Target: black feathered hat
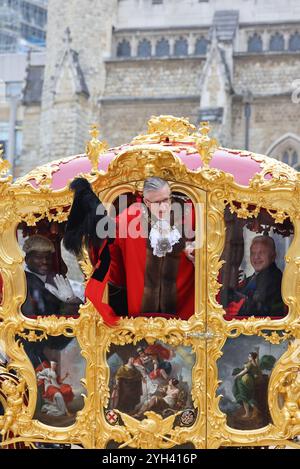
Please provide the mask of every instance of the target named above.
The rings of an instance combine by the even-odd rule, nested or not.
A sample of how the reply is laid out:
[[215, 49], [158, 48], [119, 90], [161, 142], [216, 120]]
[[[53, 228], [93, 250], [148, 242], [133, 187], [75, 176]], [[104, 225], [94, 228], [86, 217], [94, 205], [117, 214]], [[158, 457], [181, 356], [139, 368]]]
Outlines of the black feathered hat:
[[103, 240], [97, 236], [96, 230], [97, 224], [107, 213], [102, 203], [93, 191], [89, 182], [84, 178], [80, 177], [73, 180], [70, 185], [70, 189], [74, 191], [74, 197], [65, 232], [63, 242], [66, 249], [76, 255], [81, 255], [83, 243], [88, 248], [92, 247], [96, 249], [101, 247]]

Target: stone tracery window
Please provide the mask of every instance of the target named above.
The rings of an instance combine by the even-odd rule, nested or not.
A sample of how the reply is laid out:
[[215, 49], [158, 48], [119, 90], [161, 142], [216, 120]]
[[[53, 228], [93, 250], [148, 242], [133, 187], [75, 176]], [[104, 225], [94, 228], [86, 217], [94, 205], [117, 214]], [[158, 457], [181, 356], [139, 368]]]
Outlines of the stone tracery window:
[[150, 57], [151, 55], [151, 44], [149, 40], [145, 39], [144, 39], [140, 41], [138, 45], [137, 56], [140, 57]]
[[269, 50], [272, 51], [283, 51], [284, 49], [284, 39], [283, 35], [277, 32], [271, 37], [270, 41]]
[[155, 54], [158, 57], [168, 56], [170, 53], [170, 47], [169, 42], [167, 39], [163, 38], [156, 43]]
[[290, 133], [284, 135], [273, 144], [270, 148], [267, 153], [268, 155], [285, 163], [292, 167], [298, 171], [300, 171], [300, 138], [294, 134]]
[[207, 52], [207, 46], [208, 40], [203, 37], [199, 38], [198, 38], [195, 45], [195, 55], [205, 55]]
[[300, 33], [297, 32], [291, 36], [289, 42], [289, 50], [292, 51], [300, 51]]
[[176, 56], [187, 56], [188, 54], [188, 43], [186, 39], [182, 37], [175, 41], [174, 54]]
[[131, 46], [128, 40], [123, 39], [122, 41], [118, 43], [117, 48], [117, 57], [130, 57], [131, 55]]
[[260, 35], [256, 33], [255, 34], [251, 36], [248, 40], [248, 52], [262, 52], [263, 48], [262, 39]]
[[295, 168], [296, 169], [298, 169], [300, 161], [299, 160], [299, 156], [297, 151], [292, 147], [289, 147], [285, 149], [285, 150], [282, 154], [281, 158], [282, 162], [287, 164]]

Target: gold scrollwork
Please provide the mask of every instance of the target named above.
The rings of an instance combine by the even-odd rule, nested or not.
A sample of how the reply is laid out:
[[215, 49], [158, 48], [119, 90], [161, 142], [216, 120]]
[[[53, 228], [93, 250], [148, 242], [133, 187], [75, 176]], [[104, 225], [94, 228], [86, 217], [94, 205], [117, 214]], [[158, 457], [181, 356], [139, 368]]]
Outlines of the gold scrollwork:
[[[0, 339], [4, 340], [14, 367], [25, 382], [29, 391], [28, 406], [21, 405], [21, 390], [14, 389], [15, 407], [11, 406], [12, 418], [1, 422], [5, 430], [13, 428], [14, 435], [29, 444], [34, 441], [67, 442], [79, 443], [88, 448], [104, 448], [110, 440], [147, 449], [154, 434], [156, 447], [169, 447], [190, 441], [198, 448], [228, 446], [283, 444], [298, 431], [298, 411], [294, 405], [297, 397], [299, 380], [293, 373], [298, 364], [299, 349], [295, 345], [300, 336], [299, 306], [300, 284], [299, 253], [300, 213], [300, 178], [296, 171], [270, 158], [249, 152], [236, 151], [238, 157], [249, 157], [260, 164], [261, 171], [252, 178], [247, 187], [237, 184], [232, 174], [213, 168], [211, 158], [217, 144], [209, 136], [206, 126], [202, 127], [202, 137], [188, 121], [170, 116], [161, 116], [150, 120], [148, 134], [134, 139], [133, 144], [113, 150], [115, 154], [106, 173], [97, 171], [99, 156], [104, 150], [94, 128], [87, 151], [93, 166], [93, 174], [85, 175], [105, 202], [112, 203], [117, 195], [128, 191], [134, 193], [146, 177], [154, 175], [167, 179], [175, 189], [186, 193], [195, 204], [202, 203], [204, 241], [196, 254], [196, 275], [195, 314], [189, 321], [137, 318], [123, 318], [117, 327], [108, 328], [88, 300], [81, 308], [79, 319], [50, 316], [33, 319], [24, 318], [20, 313], [20, 306], [26, 295], [25, 280], [22, 267], [23, 260], [15, 234], [17, 224], [22, 221], [32, 226], [45, 217], [50, 221], [66, 222], [73, 197], [67, 186], [55, 191], [51, 187], [53, 175], [60, 169], [60, 164], [83, 155], [76, 155], [38, 168], [11, 184], [6, 176], [8, 164], [0, 158], [0, 267], [4, 283], [4, 295], [0, 310]], [[147, 416], [142, 422], [111, 426], [106, 422], [104, 413], [109, 401], [109, 372], [106, 353], [111, 345], [135, 344], [142, 339], [151, 344], [158, 340], [173, 346], [190, 346], [196, 358], [192, 379], [193, 383], [192, 396], [197, 415], [195, 423], [189, 428], [168, 427], [165, 432], [152, 430], [163, 423], [157, 414]], [[263, 207], [279, 224], [289, 217], [295, 228], [295, 237], [288, 250], [282, 288], [283, 297], [290, 310], [287, 317], [274, 321], [270, 318], [251, 318], [226, 322], [223, 318], [224, 310], [216, 299], [220, 289], [219, 274], [225, 239], [224, 209], [227, 205], [240, 218], [256, 217]], [[279, 361], [272, 373], [269, 389], [269, 404], [273, 423], [254, 432], [244, 432], [228, 428], [225, 417], [219, 407], [217, 363], [226, 340], [236, 338], [242, 334], [263, 337], [275, 344], [296, 337], [289, 350]], [[23, 349], [16, 341], [17, 336], [29, 341], [61, 334], [70, 337], [76, 337], [87, 365], [83, 384], [87, 390], [83, 409], [78, 413], [74, 426], [63, 428], [46, 426], [33, 419], [37, 396], [35, 372]], [[187, 154], [200, 153], [205, 166], [191, 171], [177, 155], [183, 148]], [[92, 274], [92, 266], [86, 252], [80, 264], [87, 278]], [[296, 384], [290, 392], [288, 382]], [[6, 417], [10, 406], [5, 403]]]
[[130, 436], [128, 440], [122, 444], [119, 448], [127, 446], [132, 446], [137, 448], [150, 449], [154, 447], [157, 448], [163, 448], [165, 442], [171, 443], [173, 445], [179, 444], [176, 440], [176, 429], [172, 429], [176, 416], [180, 414], [180, 411], [164, 419], [163, 417], [151, 411], [145, 412], [146, 418], [141, 421], [138, 420], [125, 413], [115, 410], [122, 418], [125, 424], [126, 430]]
[[133, 145], [137, 145], [149, 143], [174, 142], [172, 141], [187, 142], [192, 141], [191, 133], [195, 130], [195, 126], [190, 123], [188, 119], [184, 118], [177, 118], [173, 116], [167, 115], [162, 115], [160, 116], [152, 116], [148, 123], [148, 133], [145, 135], [140, 135], [134, 138], [132, 142]]
[[274, 345], [278, 345], [288, 339], [291, 339], [292, 337], [291, 333], [288, 332], [280, 333], [276, 331], [272, 331], [271, 333], [264, 333], [262, 330], [258, 331], [257, 335], [262, 337], [268, 342], [269, 342]]
[[269, 387], [269, 407], [275, 425], [280, 426], [284, 431], [288, 439], [300, 434], [300, 339], [298, 338], [291, 342], [287, 351], [281, 358], [271, 376]]

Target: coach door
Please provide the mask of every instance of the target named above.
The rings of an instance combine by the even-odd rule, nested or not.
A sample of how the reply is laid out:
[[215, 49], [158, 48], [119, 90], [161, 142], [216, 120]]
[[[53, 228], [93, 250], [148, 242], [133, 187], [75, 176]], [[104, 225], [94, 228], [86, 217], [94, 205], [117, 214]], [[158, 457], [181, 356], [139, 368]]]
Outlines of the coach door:
[[[131, 447], [136, 448], [206, 448], [206, 361], [207, 351], [206, 308], [207, 300], [206, 283], [206, 192], [186, 185], [171, 182], [172, 192], [183, 209], [182, 216], [186, 216], [191, 220], [190, 229], [194, 224], [194, 233], [188, 233], [195, 252], [194, 280], [196, 285], [194, 297], [195, 311], [189, 321], [156, 317], [123, 318], [118, 327], [112, 329], [99, 324], [97, 328], [97, 392], [95, 396], [100, 410], [97, 416], [96, 447], [117, 448]], [[141, 183], [137, 182], [130, 187], [119, 187], [105, 193], [106, 200], [114, 202], [114, 207], [120, 207], [116, 202], [119, 195], [130, 192], [134, 193]], [[117, 302], [114, 298], [119, 292], [115, 289], [109, 299], [117, 303], [122, 311], [122, 302]]]
[[222, 193], [216, 188], [209, 196], [207, 219], [207, 327], [206, 331], [207, 387], [206, 391], [207, 401], [207, 448], [254, 446], [269, 447], [280, 445], [296, 446], [293, 437], [299, 433], [299, 399], [300, 393], [299, 330], [294, 326], [297, 309], [297, 294], [296, 279], [298, 274], [296, 241], [293, 220], [288, 216], [280, 218], [275, 209], [270, 211], [268, 205], [272, 199], [265, 196], [265, 206], [255, 205], [255, 195], [247, 195], [249, 202], [244, 204], [242, 213], [241, 204], [236, 201], [246, 194], [231, 193], [233, 200], [226, 197], [222, 200]]

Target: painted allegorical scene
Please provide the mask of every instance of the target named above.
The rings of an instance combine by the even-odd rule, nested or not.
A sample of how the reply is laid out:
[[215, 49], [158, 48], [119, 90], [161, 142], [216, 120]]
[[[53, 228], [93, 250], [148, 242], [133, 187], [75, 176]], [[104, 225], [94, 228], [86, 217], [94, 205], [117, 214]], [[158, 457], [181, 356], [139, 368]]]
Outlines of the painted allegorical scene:
[[71, 338], [63, 336], [51, 336], [39, 342], [27, 342], [23, 341], [24, 348], [35, 370], [38, 393], [36, 408], [34, 418], [45, 424], [52, 426], [63, 427], [71, 425], [75, 422], [77, 412], [83, 408], [84, 402], [83, 395], [86, 391], [80, 380], [85, 377], [85, 372], [86, 364], [81, 355], [79, 346], [76, 338]]
[[287, 341], [277, 345], [273, 345], [262, 337], [241, 335], [240, 337], [233, 339], [228, 339], [222, 350], [223, 355], [218, 362], [218, 376], [221, 383], [218, 389], [218, 395], [222, 395], [220, 402], [220, 409], [227, 415], [227, 424], [232, 428], [243, 430], [249, 430], [261, 428], [272, 422], [268, 405], [268, 385], [272, 371], [276, 365], [276, 363], [287, 349], [288, 345]]
[[193, 425], [196, 415], [191, 396], [192, 382], [192, 371], [195, 361], [195, 356], [190, 347], [179, 346], [174, 348], [159, 341], [148, 345], [146, 341], [140, 341], [136, 345], [112, 346], [107, 360], [110, 370], [110, 396], [109, 409], [106, 413], [107, 421], [112, 424], [117, 423], [118, 417], [114, 409], [132, 416], [137, 419], [143, 419], [146, 411], [153, 411], [165, 418], [178, 412], [178, 425]]

